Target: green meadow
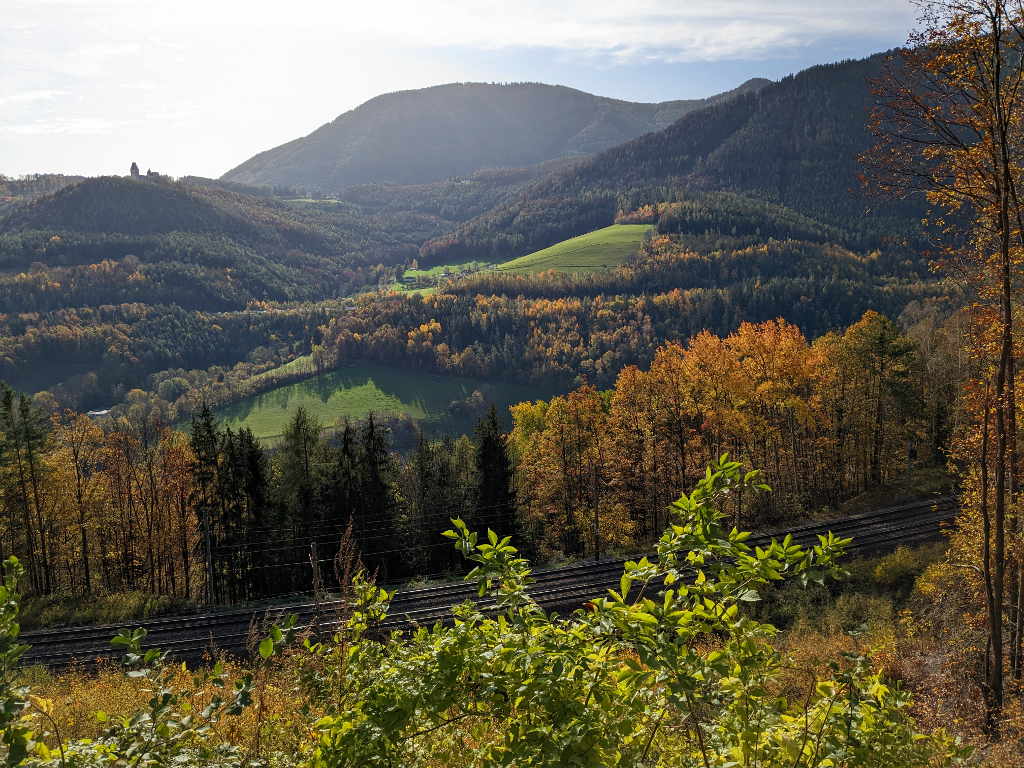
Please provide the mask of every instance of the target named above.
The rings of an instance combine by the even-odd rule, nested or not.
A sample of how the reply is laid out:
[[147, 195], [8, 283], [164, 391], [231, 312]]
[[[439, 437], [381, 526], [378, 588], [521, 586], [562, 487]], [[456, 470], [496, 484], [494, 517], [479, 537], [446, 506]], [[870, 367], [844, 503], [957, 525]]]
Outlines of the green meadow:
[[652, 227], [643, 224], [639, 225], [615, 225], [564, 241], [542, 250], [499, 265], [496, 270], [514, 274], [524, 274], [542, 272], [550, 269], [566, 272], [593, 272], [616, 267], [639, 248], [643, 235]]
[[[429, 277], [436, 278], [445, 274], [449, 271], [456, 274], [466, 267], [474, 263], [474, 259], [467, 258], [457, 260], [444, 264], [425, 269], [408, 269], [404, 271], [404, 277]], [[393, 289], [402, 292], [418, 292], [425, 296], [437, 290], [435, 286], [424, 287], [398, 282], [393, 285]], [[477, 266], [486, 266], [485, 262], [479, 262]]]
[[219, 421], [233, 429], [248, 427], [265, 443], [272, 444], [280, 438], [287, 422], [301, 404], [327, 427], [337, 418], [362, 418], [370, 411], [383, 414], [406, 414], [414, 418], [428, 434], [471, 434], [479, 415], [466, 409], [451, 409], [452, 401], [468, 399], [475, 390], [480, 390], [486, 404], [495, 403], [507, 429], [511, 428], [510, 406], [522, 401], [550, 397], [552, 393], [531, 387], [500, 383], [487, 383], [473, 380], [397, 370], [368, 364], [357, 364], [274, 389], [219, 410], [216, 415]]

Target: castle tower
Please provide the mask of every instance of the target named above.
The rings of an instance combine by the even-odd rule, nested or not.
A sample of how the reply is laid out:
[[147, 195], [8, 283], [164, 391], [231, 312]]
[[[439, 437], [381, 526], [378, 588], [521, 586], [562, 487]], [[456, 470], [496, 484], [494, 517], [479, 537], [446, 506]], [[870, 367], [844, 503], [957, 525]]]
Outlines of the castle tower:
[[140, 171], [137, 163], [133, 161], [131, 165], [130, 172], [132, 178], [137, 179], [140, 177]]

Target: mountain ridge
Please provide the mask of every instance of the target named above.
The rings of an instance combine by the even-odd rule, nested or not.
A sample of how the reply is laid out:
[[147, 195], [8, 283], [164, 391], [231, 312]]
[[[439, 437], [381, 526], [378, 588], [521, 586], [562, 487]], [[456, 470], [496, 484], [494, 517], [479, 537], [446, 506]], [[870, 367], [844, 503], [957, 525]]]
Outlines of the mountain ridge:
[[457, 258], [512, 258], [548, 247], [556, 242], [612, 224], [618, 212], [676, 199], [679, 194], [712, 190], [736, 193], [783, 205], [803, 215], [846, 231], [845, 244], [858, 249], [873, 248], [881, 236], [914, 236], [920, 222], [920, 201], [893, 201], [874, 209], [858, 195], [859, 156], [872, 142], [863, 125], [873, 100], [864, 77], [878, 71], [888, 52], [865, 58], [814, 66], [757, 90], [685, 115], [662, 131], [645, 134], [589, 157], [570, 170], [547, 177], [511, 201], [422, 246], [420, 255], [432, 263], [446, 263]]
[[682, 115], [762, 88], [771, 81], [755, 78], [732, 90], [706, 99], [640, 103], [601, 97], [563, 86], [528, 83], [497, 85], [482, 83], [456, 83], [379, 95], [304, 136], [258, 154], [220, 176], [222, 180], [253, 185], [286, 185], [326, 193], [357, 184], [389, 181], [410, 184], [439, 182], [485, 169], [531, 166], [561, 157], [586, 156], [673, 123]]

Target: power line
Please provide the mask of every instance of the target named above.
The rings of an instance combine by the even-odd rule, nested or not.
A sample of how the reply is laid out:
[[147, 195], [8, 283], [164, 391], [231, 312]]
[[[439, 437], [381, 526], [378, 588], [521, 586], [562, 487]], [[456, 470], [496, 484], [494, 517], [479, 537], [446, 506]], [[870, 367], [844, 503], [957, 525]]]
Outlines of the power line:
[[[286, 563], [274, 563], [263, 565], [223, 569], [219, 573], [245, 573], [255, 570], [261, 570], [297, 566], [309, 566], [312, 561], [308, 559]], [[360, 554], [370, 558], [376, 558], [383, 555], [411, 552], [410, 548], [401, 547], [386, 550], [382, 550], [366, 553]], [[442, 547], [448, 547], [455, 551], [452, 543], [446, 540], [432, 544], [419, 545], [415, 550], [419, 551], [436, 549]], [[334, 562], [333, 557], [317, 561], [327, 563]]]
[[[285, 525], [283, 526], [267, 526], [247, 528], [246, 530], [256, 533], [270, 533], [278, 531], [294, 531], [297, 525]], [[472, 512], [498, 508], [508, 507], [509, 505], [505, 503], [497, 503], [488, 505], [476, 506], [465, 511]], [[321, 524], [321, 527], [332, 527], [343, 531], [347, 527], [347, 523], [343, 524], [338, 523], [336, 524]], [[353, 519], [358, 516], [354, 511], [351, 515]]]
[[[296, 536], [280, 539], [272, 546], [255, 549], [250, 549], [254, 544], [248, 543], [219, 545], [213, 547], [214, 552], [224, 552], [236, 550], [246, 550], [253, 553], [281, 550], [307, 546], [314, 541], [319, 544], [334, 543], [339, 539], [331, 538], [333, 533], [316, 532], [305, 536]], [[353, 532], [353, 540], [363, 544], [367, 541], [390, 540], [402, 536], [403, 532], [423, 533], [423, 525], [390, 533], [380, 533], [367, 536]], [[500, 514], [496, 514], [472, 520], [470, 524], [474, 526], [501, 520], [506, 517]], [[287, 542], [298, 542], [295, 544], [287, 544]]]

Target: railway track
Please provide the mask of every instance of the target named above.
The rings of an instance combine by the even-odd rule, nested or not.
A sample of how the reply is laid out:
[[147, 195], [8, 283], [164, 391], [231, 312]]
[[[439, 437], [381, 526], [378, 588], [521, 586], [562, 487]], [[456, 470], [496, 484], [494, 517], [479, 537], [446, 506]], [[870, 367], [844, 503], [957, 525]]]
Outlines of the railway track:
[[[893, 549], [901, 543], [920, 543], [941, 538], [941, 523], [954, 521], [958, 505], [952, 496], [938, 499], [893, 506], [830, 521], [815, 521], [751, 535], [748, 543], [761, 545], [790, 533], [797, 544], [817, 544], [817, 536], [831, 531], [842, 537], [854, 537], [853, 551], [868, 555]], [[315, 622], [326, 632], [334, 622], [337, 603], [304, 603], [265, 609], [238, 609], [204, 615], [153, 619], [132, 625], [147, 629], [147, 645], [170, 651], [180, 659], [197, 660], [209, 651], [226, 651], [239, 655], [246, 653], [252, 622], [266, 618], [272, 621], [286, 613], [296, 614], [301, 625]], [[618, 586], [626, 559], [616, 558], [536, 572], [530, 594], [540, 605], [550, 610], [573, 610], [589, 599]], [[109, 643], [119, 627], [109, 625], [25, 632], [20, 639], [31, 646], [23, 658], [26, 663], [60, 667], [118, 657]], [[459, 582], [398, 591], [393, 600], [385, 628], [397, 628], [414, 624], [429, 625], [449, 617], [451, 607], [470, 598], [486, 609], [492, 601], [478, 598], [474, 584]]]

